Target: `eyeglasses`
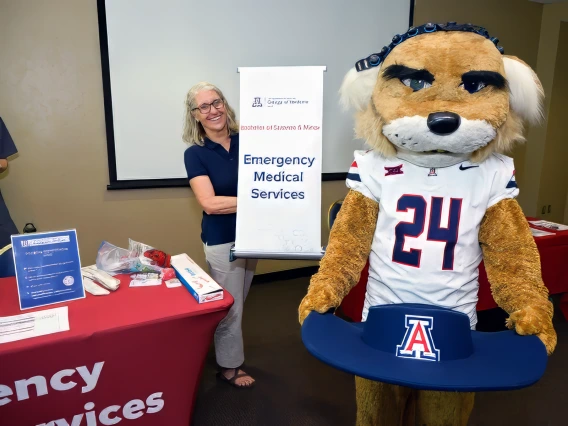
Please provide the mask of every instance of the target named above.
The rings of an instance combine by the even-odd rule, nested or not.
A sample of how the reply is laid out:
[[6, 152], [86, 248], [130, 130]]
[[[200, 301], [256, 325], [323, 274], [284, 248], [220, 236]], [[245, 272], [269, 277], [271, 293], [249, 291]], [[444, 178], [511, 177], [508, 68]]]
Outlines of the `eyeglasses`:
[[224, 104], [224, 101], [221, 99], [217, 99], [215, 100], [209, 104], [205, 103], [200, 105], [199, 107], [192, 109], [192, 111], [199, 110], [202, 114], [209, 113], [212, 104], [216, 109], [220, 109]]

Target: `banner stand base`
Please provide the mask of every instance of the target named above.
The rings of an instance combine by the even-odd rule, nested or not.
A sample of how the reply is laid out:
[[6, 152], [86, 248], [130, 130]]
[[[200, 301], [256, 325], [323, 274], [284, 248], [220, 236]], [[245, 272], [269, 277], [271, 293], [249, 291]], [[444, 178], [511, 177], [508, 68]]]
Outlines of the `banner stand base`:
[[230, 261], [234, 261], [238, 258], [265, 259], [286, 260], [321, 260], [326, 251], [322, 248], [321, 252], [265, 252], [250, 250], [237, 250], [233, 246], [230, 251]]

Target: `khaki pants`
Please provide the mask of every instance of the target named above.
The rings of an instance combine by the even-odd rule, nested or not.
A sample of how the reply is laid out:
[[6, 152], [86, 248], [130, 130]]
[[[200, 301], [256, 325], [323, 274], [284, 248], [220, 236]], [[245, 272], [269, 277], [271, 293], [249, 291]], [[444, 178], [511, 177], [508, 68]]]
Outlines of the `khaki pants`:
[[204, 245], [206, 259], [211, 277], [234, 297], [234, 303], [227, 315], [219, 324], [214, 335], [214, 341], [217, 364], [224, 368], [238, 368], [244, 363], [244, 352], [242, 332], [242, 326], [243, 306], [249, 291], [258, 260], [254, 259], [237, 259], [230, 263], [230, 250], [234, 243], [227, 243], [213, 246]]

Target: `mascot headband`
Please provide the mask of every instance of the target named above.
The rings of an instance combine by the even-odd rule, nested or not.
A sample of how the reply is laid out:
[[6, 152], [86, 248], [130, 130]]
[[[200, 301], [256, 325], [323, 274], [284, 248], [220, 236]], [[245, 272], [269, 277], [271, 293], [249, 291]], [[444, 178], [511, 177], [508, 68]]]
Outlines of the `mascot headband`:
[[356, 64], [356, 68], [357, 72], [364, 71], [377, 66], [382, 62], [395, 47], [405, 41], [418, 35], [443, 31], [458, 31], [475, 33], [492, 41], [501, 54], [505, 54], [502, 46], [498, 46], [499, 39], [494, 37], [490, 37], [488, 32], [485, 28], [469, 24], [458, 24], [455, 22], [449, 22], [445, 24], [436, 24], [430, 23], [417, 27], [411, 27], [407, 32], [402, 35], [398, 34], [393, 37], [392, 41], [388, 46], [384, 46], [380, 52], [371, 55], [364, 59], [359, 60]]

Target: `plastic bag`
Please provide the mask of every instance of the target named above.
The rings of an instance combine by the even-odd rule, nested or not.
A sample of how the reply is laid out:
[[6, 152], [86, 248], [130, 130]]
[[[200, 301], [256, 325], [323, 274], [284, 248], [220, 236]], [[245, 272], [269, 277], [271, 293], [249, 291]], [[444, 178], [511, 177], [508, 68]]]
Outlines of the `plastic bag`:
[[138, 257], [139, 262], [137, 266], [140, 271], [148, 272], [152, 271], [161, 272], [165, 268], [169, 268], [171, 256], [160, 250], [154, 248], [154, 247], [129, 239], [129, 249], [134, 256]]
[[107, 241], [103, 241], [97, 254], [97, 268], [103, 271], [120, 274], [124, 274], [132, 272], [141, 272], [145, 273], [152, 272], [162, 273], [164, 268], [170, 267], [170, 256], [162, 251], [148, 245], [130, 239], [128, 249], [115, 246]]
[[163, 269], [170, 267], [170, 260], [171, 256], [148, 245], [129, 239], [129, 248], [126, 249], [115, 246], [105, 241], [100, 246], [97, 256], [96, 264], [98, 269], [111, 273], [115, 273], [119, 274], [135, 272], [148, 273], [162, 273]]
[[97, 253], [96, 264], [97, 268], [104, 271], [118, 273], [122, 273], [135, 272], [138, 259], [132, 256], [130, 251], [116, 246], [104, 240]]

